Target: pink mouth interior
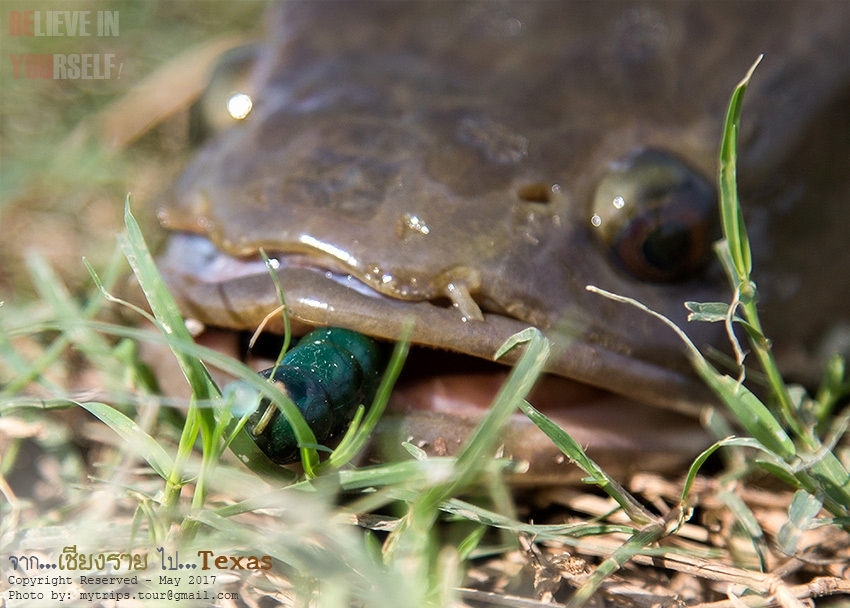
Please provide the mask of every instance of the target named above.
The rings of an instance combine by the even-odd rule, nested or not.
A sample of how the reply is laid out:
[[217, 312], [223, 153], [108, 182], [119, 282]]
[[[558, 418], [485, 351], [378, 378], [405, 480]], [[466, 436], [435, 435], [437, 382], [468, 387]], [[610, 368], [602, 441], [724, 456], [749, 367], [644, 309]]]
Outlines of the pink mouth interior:
[[[561, 427], [599, 463], [617, 470], [630, 467], [664, 470], [678, 466], [710, 443], [704, 431], [694, 419], [569, 379], [543, 374], [539, 378], [526, 400]], [[454, 454], [487, 411], [510, 373], [510, 368], [500, 364], [447, 351], [427, 348], [413, 348], [392, 394], [385, 418], [390, 424], [400, 424], [387, 441], [399, 448], [402, 441], [409, 441], [435, 456]], [[557, 447], [518, 409], [503, 432], [505, 456], [529, 462], [538, 480], [565, 466], [580, 472], [567, 463]], [[235, 347], [234, 332], [213, 332], [204, 333], [203, 342], [220, 350], [223, 344], [212, 344], [216, 340], [229, 340], [231, 353]], [[251, 365], [259, 369], [271, 366], [272, 361], [252, 356]], [[395, 449], [393, 457], [409, 457]], [[563, 478], [555, 476], [553, 482]]]

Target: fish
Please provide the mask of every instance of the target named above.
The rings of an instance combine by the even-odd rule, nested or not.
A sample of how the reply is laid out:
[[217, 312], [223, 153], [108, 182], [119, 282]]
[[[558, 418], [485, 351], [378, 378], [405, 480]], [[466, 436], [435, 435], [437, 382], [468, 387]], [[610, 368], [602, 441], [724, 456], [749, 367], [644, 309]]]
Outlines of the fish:
[[[750, 230], [765, 329], [791, 376], [810, 377], [819, 352], [850, 326], [850, 253], [845, 241], [850, 207], [850, 35], [850, 4], [824, 1], [581, 2], [380, 0], [308, 2], [296, 0], [277, 5], [268, 16], [268, 39], [252, 50], [242, 92], [252, 101], [250, 114], [218, 128], [169, 191], [157, 215], [170, 236], [159, 266], [185, 314], [211, 327], [253, 331], [280, 304], [259, 250], [272, 256], [296, 332], [336, 325], [382, 340], [395, 340], [410, 322], [412, 343], [424, 347], [407, 366], [416, 370], [390, 403], [398, 421], [385, 443], [413, 439], [436, 454], [453, 453], [480, 418], [508, 371], [489, 362], [504, 340], [531, 325], [554, 341], [553, 355], [530, 400], [571, 432], [602, 460], [650, 468], [677, 463], [710, 441], [693, 416], [716, 402], [692, 371], [679, 338], [659, 321], [636, 309], [586, 291], [589, 283], [639, 301], [676, 322], [703, 348], [727, 342], [721, 324], [688, 323], [684, 301], [729, 301], [729, 286], [711, 248], [718, 233], [716, 181], [719, 143], [730, 94], [757, 56], [764, 55], [747, 92], [739, 135], [738, 186]], [[517, 414], [505, 430], [505, 453], [530, 462], [534, 479], [560, 479], [568, 464], [528, 420]], [[277, 315], [267, 320], [266, 330], [283, 330]]]

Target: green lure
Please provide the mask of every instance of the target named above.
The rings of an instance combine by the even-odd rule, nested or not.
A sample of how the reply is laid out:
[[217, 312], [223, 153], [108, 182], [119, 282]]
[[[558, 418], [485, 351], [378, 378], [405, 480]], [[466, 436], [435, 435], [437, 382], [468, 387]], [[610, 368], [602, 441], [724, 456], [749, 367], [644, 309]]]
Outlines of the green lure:
[[[385, 357], [378, 343], [362, 334], [346, 329], [330, 327], [317, 329], [303, 336], [294, 348], [288, 351], [278, 366], [261, 371], [260, 375], [278, 384], [296, 405], [313, 432], [318, 443], [324, 444], [347, 429], [359, 405], [369, 406], [374, 399], [385, 362]], [[267, 399], [262, 399], [245, 426], [260, 449], [273, 461], [280, 464], [296, 462], [299, 457], [299, 446], [292, 427], [278, 408]]]

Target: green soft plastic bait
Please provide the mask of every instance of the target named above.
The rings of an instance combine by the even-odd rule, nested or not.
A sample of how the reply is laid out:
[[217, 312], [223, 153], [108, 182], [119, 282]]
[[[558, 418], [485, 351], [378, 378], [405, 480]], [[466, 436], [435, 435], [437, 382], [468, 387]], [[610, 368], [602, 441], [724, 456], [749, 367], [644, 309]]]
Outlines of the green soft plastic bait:
[[[283, 358], [279, 366], [261, 371], [260, 375], [278, 384], [298, 408], [313, 432], [318, 443], [323, 444], [346, 431], [359, 405], [369, 406], [374, 399], [385, 361], [381, 347], [374, 340], [351, 330], [331, 327], [317, 329], [305, 335]], [[246, 427], [259, 448], [274, 462], [285, 465], [299, 459], [299, 447], [292, 427], [276, 406], [264, 397], [249, 418]]]

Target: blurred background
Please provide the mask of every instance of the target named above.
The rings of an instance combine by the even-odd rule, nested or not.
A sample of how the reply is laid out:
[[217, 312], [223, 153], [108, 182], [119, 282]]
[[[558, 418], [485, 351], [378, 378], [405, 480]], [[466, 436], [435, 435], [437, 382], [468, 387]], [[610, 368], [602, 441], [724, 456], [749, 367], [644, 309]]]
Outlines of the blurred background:
[[[103, 268], [115, 248], [114, 234], [121, 229], [125, 195], [131, 193], [134, 212], [153, 238], [156, 223], [152, 202], [180, 170], [190, 151], [188, 107], [207, 81], [216, 58], [224, 49], [261, 33], [258, 23], [266, 3], [257, 1], [134, 1], [3, 2], [0, 12], [0, 216], [0, 296], [5, 309], [33, 302], [36, 293], [26, 267], [27, 256], [37, 252], [56, 270], [73, 294], [92, 285], [81, 259], [83, 255], [97, 268]], [[59, 55], [90, 62], [89, 79], [61, 69]], [[115, 17], [118, 27], [116, 36], [98, 36], [97, 13], [103, 11]], [[66, 13], [89, 16], [88, 36], [73, 35], [75, 24], [62, 21]], [[34, 35], [20, 35], [28, 29]]]

